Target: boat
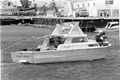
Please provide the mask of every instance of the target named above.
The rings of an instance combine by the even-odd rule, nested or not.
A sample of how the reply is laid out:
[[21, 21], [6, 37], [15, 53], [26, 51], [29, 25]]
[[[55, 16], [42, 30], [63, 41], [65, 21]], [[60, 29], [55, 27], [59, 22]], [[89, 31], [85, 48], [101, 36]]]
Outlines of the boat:
[[68, 23], [57, 24], [55, 28], [51, 34], [52, 35], [47, 35], [45, 37], [44, 35], [45, 39], [42, 45], [38, 45], [38, 47], [36, 49], [32, 50], [25, 49], [21, 51], [11, 52], [11, 55], [13, 63], [47, 63], [60, 62], [75, 61], [88, 60], [92, 60], [104, 58], [107, 53], [109, 53], [108, 48], [112, 45], [109, 43], [106, 45], [104, 45], [100, 46], [98, 42], [97, 42], [93, 39], [89, 39], [86, 34], [84, 34], [80, 27], [79, 27], [77, 22], [66, 22]]
[[119, 31], [120, 27], [119, 22], [108, 22], [106, 26], [103, 28], [96, 28], [95, 32], [100, 32], [101, 31], [108, 32], [115, 31]]

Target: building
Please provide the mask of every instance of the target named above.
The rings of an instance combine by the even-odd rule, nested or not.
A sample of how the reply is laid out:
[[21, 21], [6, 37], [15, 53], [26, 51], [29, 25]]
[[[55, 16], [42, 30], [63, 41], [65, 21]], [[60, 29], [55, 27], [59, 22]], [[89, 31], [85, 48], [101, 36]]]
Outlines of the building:
[[13, 13], [18, 11], [18, 7], [22, 5], [21, 4], [20, 1], [16, 0], [14, 2], [10, 0], [2, 0], [4, 1], [0, 1], [0, 15], [12, 15]]
[[71, 13], [74, 17], [75, 15], [75, 9], [80, 8], [86, 8], [88, 10], [89, 14], [89, 16], [98, 17], [119, 17], [119, 0], [70, 0], [68, 1], [72, 3], [72, 7], [71, 8], [73, 12]]
[[2, 1], [0, 3], [0, 15], [12, 15], [12, 13], [17, 11], [17, 9], [14, 4], [10, 1], [6, 0]]

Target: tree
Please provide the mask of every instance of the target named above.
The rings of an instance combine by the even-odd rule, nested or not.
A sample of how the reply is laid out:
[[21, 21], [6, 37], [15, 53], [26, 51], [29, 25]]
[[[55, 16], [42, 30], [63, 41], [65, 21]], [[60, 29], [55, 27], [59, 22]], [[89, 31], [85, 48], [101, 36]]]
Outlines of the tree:
[[43, 5], [43, 8], [42, 6], [44, 14], [46, 15], [47, 13], [47, 9], [46, 5]]
[[58, 9], [55, 1], [54, 0], [49, 4], [49, 8], [54, 11], [54, 13], [55, 15], [58, 11]]
[[41, 12], [45, 15], [46, 15], [48, 8], [46, 5], [46, 2], [43, 6], [39, 7], [40, 12]]
[[29, 0], [20, 0], [21, 3], [23, 8], [29, 8], [30, 6], [29, 7], [30, 3], [29, 5]]
[[34, 6], [35, 10], [36, 12], [38, 10], [37, 5], [35, 2], [33, 8]]
[[28, 3], [29, 9], [32, 3], [30, 0]]

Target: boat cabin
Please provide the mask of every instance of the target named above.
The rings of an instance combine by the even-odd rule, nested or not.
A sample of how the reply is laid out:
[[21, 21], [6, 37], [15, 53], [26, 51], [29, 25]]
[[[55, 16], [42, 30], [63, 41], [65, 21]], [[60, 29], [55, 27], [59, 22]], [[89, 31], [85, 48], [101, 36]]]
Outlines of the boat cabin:
[[[39, 45], [37, 48], [37, 50], [29, 51], [23, 51], [11, 52], [11, 54], [13, 62], [18, 63], [40, 63], [57, 62], [74, 61], [85, 60], [89, 60], [100, 59], [104, 57], [106, 53], [107, 52], [108, 52], [106, 48], [110, 46], [111, 46], [111, 44], [103, 46], [100, 46], [99, 43], [94, 40], [90, 39], [88, 39], [86, 33], [85, 35], [79, 27], [78, 24], [74, 23], [65, 23], [63, 24], [57, 25], [55, 29], [51, 35], [46, 36], [46, 38], [42, 45]], [[101, 50], [105, 50], [105, 52], [101, 52]]]
[[[46, 39], [43, 44], [38, 46], [38, 48], [39, 48], [43, 51], [59, 50], [64, 50], [79, 49], [85, 49], [89, 47], [96, 47], [98, 46], [99, 48], [99, 44], [93, 40], [88, 40], [87, 35], [83, 33], [81, 29], [79, 27], [77, 23], [66, 23], [59, 25], [58, 23], [57, 26], [51, 35], [47, 36]], [[91, 46], [92, 45], [94, 46]]]
[[106, 26], [104, 27], [107, 28], [112, 28], [118, 26], [119, 26], [119, 22], [108, 22]]
[[119, 31], [120, 25], [119, 27], [119, 22], [108, 22], [104, 28], [96, 28], [95, 32], [99, 32], [104, 31], [104, 32], [111, 31]]

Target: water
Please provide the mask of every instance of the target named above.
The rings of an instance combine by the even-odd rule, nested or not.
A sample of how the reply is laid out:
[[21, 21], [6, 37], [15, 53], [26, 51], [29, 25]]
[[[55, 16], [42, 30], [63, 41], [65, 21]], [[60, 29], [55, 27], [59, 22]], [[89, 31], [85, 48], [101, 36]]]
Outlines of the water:
[[[2, 63], [1, 66], [2, 70], [2, 74], [1, 76], [2, 80], [120, 80], [120, 50], [119, 45], [120, 47], [119, 40], [119, 33], [117, 32], [113, 32], [109, 33], [106, 33], [106, 34], [110, 39], [110, 41], [112, 44], [111, 48], [109, 48], [109, 55], [108, 53], [105, 57], [105, 59], [93, 61], [84, 61], [70, 62], [45, 64], [30, 65], [14, 64], [13, 64], [10, 56], [10, 52], [22, 47], [30, 46], [34, 47], [31, 45], [37, 46], [37, 44], [35, 43], [28, 44], [24, 43], [19, 44], [12, 47], [3, 51], [1, 55], [2, 59]], [[38, 28], [19, 26], [2, 26], [1, 29], [2, 30], [1, 35], [1, 41], [2, 45], [1, 46], [2, 50], [22, 40], [24, 40], [29, 38], [32, 36], [37, 36], [35, 37], [41, 36], [46, 34], [46, 33], [44, 28]], [[87, 33], [89, 38], [95, 38], [93, 37], [97, 34], [95, 33]], [[49, 30], [49, 34], [51, 31], [53, 30]]]

